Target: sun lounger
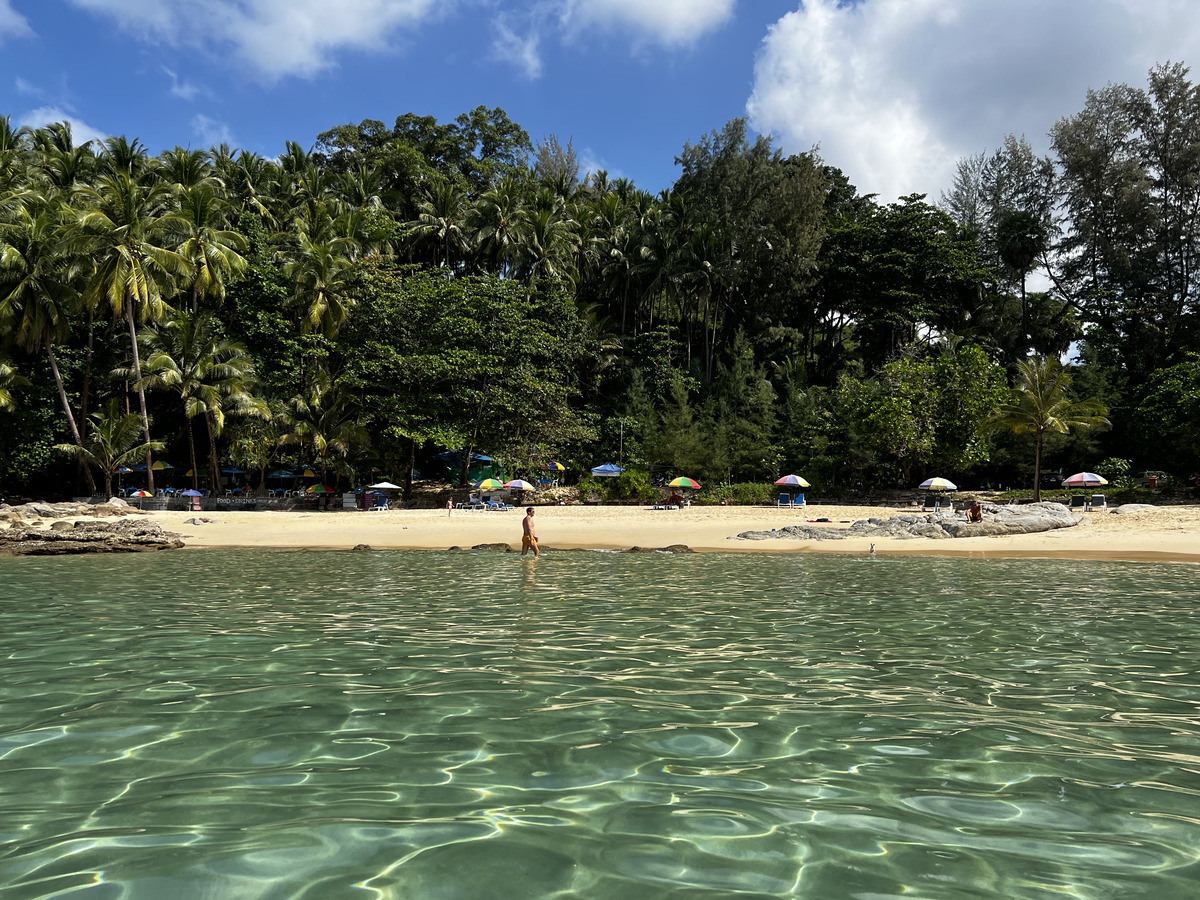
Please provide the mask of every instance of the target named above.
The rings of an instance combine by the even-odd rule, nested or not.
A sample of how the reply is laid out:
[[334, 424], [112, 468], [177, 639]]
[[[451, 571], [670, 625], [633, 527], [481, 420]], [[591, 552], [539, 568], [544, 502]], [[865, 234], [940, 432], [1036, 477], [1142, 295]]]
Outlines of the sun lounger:
[[1070, 499], [1068, 506], [1069, 509], [1076, 509], [1085, 510], [1087, 507], [1087, 499], [1082, 495], [1072, 495]]
[[1088, 504], [1088, 508], [1093, 510], [1098, 509], [1107, 509], [1106, 496], [1102, 494], [1093, 494]]
[[777, 506], [786, 507], [792, 505], [791, 496], [789, 493], [779, 493], [777, 500]]
[[800, 507], [806, 507], [806, 499], [805, 495], [801, 493], [797, 493], [793, 499], [793, 506]]

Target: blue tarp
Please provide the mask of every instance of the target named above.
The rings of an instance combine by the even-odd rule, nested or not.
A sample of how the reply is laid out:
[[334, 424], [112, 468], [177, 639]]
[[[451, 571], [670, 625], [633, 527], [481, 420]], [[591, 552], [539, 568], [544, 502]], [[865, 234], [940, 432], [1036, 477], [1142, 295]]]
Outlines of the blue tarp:
[[607, 463], [590, 470], [593, 477], [616, 477], [625, 470], [613, 463]]

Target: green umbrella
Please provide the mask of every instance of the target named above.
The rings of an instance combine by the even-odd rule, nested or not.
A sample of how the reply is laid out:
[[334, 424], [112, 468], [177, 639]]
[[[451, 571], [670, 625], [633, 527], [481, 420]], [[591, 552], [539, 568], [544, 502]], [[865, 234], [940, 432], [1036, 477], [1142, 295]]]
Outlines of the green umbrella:
[[502, 490], [505, 486], [503, 482], [493, 478], [488, 478], [476, 483], [475, 488], [483, 490]]

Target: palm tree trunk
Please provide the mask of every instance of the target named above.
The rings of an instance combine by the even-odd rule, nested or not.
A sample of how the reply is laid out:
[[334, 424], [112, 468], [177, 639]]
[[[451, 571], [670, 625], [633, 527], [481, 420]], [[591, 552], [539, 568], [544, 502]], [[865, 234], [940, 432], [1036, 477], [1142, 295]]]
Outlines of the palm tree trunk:
[[410, 442], [410, 449], [403, 493], [403, 498], [406, 502], [412, 499], [413, 479], [413, 471], [415, 464], [416, 439], [414, 436]]
[[1043, 441], [1043, 431], [1039, 429], [1037, 433], [1035, 460], [1034, 502], [1040, 502], [1040, 469]]
[[89, 307], [88, 312], [88, 324], [87, 353], [81, 397], [81, 414], [80, 418], [84, 424], [81, 434], [86, 433], [87, 429], [92, 364], [94, 355], [94, 311]]
[[[149, 422], [144, 390], [141, 384], [142, 376], [135, 321], [133, 315], [132, 298], [126, 297], [126, 317], [131, 339], [133, 360], [145, 440], [148, 445], [151, 441]], [[154, 494], [153, 461], [151, 451], [147, 449], [145, 458], [147, 466], [147, 490]]]
[[192, 478], [193, 483], [192, 486], [194, 490], [199, 490], [199, 474], [196, 456], [192, 418], [186, 418], [186, 404], [185, 406], [185, 417], [188, 439]]
[[221, 483], [220, 479], [221, 473], [216, 441], [216, 432], [211, 414], [206, 412], [205, 417], [209, 442], [211, 475], [212, 488], [214, 496], [219, 495], [221, 488]]
[[[44, 337], [46, 351], [55, 380], [61, 401], [76, 445], [82, 447], [82, 438], [70, 407], [57, 361], [48, 333]], [[96, 486], [89, 467], [86, 463], [82, 463], [81, 467], [83, 471], [90, 494], [94, 494]]]

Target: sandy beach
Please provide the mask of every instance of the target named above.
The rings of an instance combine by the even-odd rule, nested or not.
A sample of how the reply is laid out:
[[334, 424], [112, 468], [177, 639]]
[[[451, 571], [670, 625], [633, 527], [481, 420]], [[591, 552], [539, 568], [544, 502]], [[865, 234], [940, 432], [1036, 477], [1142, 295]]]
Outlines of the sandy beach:
[[[1079, 525], [1040, 534], [938, 540], [853, 538], [840, 541], [786, 540], [751, 541], [730, 539], [742, 532], [770, 530], [823, 518], [831, 520], [820, 527], [845, 529], [855, 519], [890, 516], [905, 511], [896, 508], [810, 505], [805, 511], [764, 507], [697, 507], [675, 510], [656, 510], [646, 507], [538, 506], [534, 521], [543, 550], [625, 550], [632, 547], [659, 548], [681, 544], [701, 552], [866, 553], [873, 542], [877, 553], [941, 555], [972, 557], [1023, 557], [1200, 562], [1200, 506], [1163, 506], [1118, 516], [1106, 510], [1083, 514]], [[444, 510], [423, 510], [299, 512], [254, 511], [154, 512], [146, 514], [169, 530], [180, 534], [188, 548], [299, 548], [350, 549], [363, 544], [375, 549], [444, 549], [499, 542], [520, 549], [522, 511], [455, 510], [449, 517]], [[210, 520], [197, 525], [188, 521], [197, 518]]]

